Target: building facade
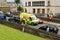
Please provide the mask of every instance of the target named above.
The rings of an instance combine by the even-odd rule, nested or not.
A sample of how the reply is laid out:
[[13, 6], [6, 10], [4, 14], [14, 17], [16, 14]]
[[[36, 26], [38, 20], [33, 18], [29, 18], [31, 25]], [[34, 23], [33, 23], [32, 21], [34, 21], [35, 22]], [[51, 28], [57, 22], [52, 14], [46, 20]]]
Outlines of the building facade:
[[15, 7], [16, 5], [16, 3], [14, 2], [10, 2], [6, 0], [0, 0], [0, 7]]
[[54, 14], [60, 13], [60, 3], [59, 5], [60, 1], [60, 0], [21, 0], [22, 8], [23, 6], [23, 11], [26, 12], [37, 14], [43, 14], [43, 15], [47, 14], [51, 14], [56, 15]]
[[0, 0], [0, 10], [3, 11], [9, 11], [13, 8], [16, 8], [16, 3], [14, 2], [9, 2], [6, 0]]

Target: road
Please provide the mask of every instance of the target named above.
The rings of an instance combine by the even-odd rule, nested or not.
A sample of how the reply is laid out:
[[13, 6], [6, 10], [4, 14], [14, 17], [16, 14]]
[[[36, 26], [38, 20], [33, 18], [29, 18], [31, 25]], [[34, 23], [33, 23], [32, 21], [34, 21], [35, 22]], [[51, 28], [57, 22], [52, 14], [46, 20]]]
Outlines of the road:
[[48, 25], [44, 23], [45, 24], [34, 25], [36, 26], [31, 25], [27, 25], [32, 28], [38, 29], [42, 26]]
[[42, 26], [50, 24], [51, 25], [55, 25], [59, 30], [58, 35], [60, 35], [60, 24], [51, 22], [44, 21], [44, 24], [41, 24], [34, 26], [29, 25], [29, 27], [31, 27], [37, 29]]
[[45, 23], [53, 25], [60, 26], [60, 24], [58, 23], [51, 22], [43, 21]]
[[58, 35], [60, 35], [60, 24], [58, 23], [50, 22], [44, 21], [44, 23], [51, 24], [51, 25], [55, 25], [59, 30]]

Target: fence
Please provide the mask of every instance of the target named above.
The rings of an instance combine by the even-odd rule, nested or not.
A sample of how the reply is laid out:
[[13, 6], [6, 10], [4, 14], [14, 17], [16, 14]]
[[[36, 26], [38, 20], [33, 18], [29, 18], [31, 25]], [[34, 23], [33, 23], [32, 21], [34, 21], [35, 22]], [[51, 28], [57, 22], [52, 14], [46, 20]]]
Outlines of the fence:
[[[24, 32], [26, 32], [37, 36], [47, 38], [51, 40], [60, 40], [60, 36], [56, 34], [48, 32], [42, 30], [31, 28], [27, 25], [24, 26], [25, 30]], [[0, 20], [0, 24], [6, 25], [13, 28], [17, 29], [21, 31], [23, 27], [19, 24], [17, 24], [12, 22], [4, 21]]]

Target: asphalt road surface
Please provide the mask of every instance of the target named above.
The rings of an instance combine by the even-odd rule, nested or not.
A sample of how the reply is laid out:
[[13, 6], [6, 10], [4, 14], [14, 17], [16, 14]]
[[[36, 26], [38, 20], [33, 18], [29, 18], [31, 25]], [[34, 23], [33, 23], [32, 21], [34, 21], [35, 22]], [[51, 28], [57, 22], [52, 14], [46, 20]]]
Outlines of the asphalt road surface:
[[45, 24], [33, 25], [27, 25], [32, 28], [38, 29], [42, 26], [46, 25], [48, 24], [43, 23]]
[[60, 24], [51, 22], [48, 22], [44, 21], [44, 24], [34, 25], [36, 26], [29, 25], [29, 27], [37, 29], [39, 29], [39, 27], [46, 25], [50, 25], [48, 24], [52, 25], [55, 25], [59, 30], [58, 35], [60, 35]]
[[50, 22], [44, 21], [44, 23], [51, 24], [51, 25], [55, 25], [59, 30], [58, 35], [60, 35], [60, 24], [58, 23]]

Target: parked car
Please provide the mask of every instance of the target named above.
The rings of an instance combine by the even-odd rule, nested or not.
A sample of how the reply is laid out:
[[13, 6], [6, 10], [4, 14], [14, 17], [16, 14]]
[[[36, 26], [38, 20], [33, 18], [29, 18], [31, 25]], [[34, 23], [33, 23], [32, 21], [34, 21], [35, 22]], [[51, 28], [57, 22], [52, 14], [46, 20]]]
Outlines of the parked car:
[[10, 13], [8, 13], [3, 14], [7, 17], [12, 17], [14, 15]]
[[[56, 26], [52, 25], [44, 25], [46, 26], [41, 26], [39, 29], [47, 31], [48, 30], [49, 32], [58, 33], [59, 30]], [[49, 30], [47, 29], [49, 28]]]
[[5, 16], [4, 17], [4, 13], [0, 11], [0, 20], [3, 20]]
[[18, 17], [13, 17], [13, 21], [17, 23], [20, 23], [20, 18]]
[[43, 20], [42, 20], [38, 18], [39, 19], [38, 24], [43, 24]]
[[8, 21], [10, 21], [11, 18], [12, 20], [13, 14], [8, 13], [4, 13], [5, 19]]
[[14, 16], [10, 19], [8, 20], [15, 23], [18, 23], [19, 25], [20, 21], [20, 18], [15, 16]]

